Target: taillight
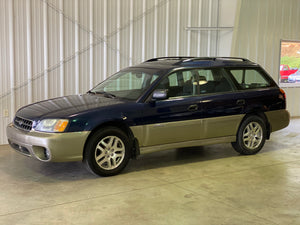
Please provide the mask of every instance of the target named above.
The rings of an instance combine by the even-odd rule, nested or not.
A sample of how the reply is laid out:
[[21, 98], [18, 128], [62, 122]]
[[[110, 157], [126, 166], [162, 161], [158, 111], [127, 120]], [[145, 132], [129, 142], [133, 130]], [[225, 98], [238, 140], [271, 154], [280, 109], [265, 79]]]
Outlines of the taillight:
[[286, 100], [286, 95], [284, 90], [280, 88], [280, 92], [279, 97], [281, 99]]

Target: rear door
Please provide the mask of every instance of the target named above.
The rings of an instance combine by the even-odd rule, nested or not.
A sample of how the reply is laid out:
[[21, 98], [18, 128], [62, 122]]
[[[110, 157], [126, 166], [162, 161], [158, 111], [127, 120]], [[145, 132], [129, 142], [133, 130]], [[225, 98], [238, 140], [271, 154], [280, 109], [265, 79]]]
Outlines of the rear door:
[[245, 96], [238, 91], [234, 82], [228, 73], [224, 69], [220, 68], [213, 69], [207, 69], [199, 70], [199, 74], [205, 77], [207, 83], [200, 85], [201, 107], [201, 117], [204, 119], [202, 124], [203, 128], [202, 138], [206, 139], [224, 137], [231, 136], [235, 136], [240, 123], [243, 117], [243, 113], [245, 105]]
[[238, 68], [226, 69], [232, 76], [239, 87], [240, 91], [244, 96], [246, 106], [245, 111], [248, 112], [254, 111], [257, 112], [263, 112], [271, 110], [282, 109], [282, 100], [278, 99], [279, 93], [279, 89], [275, 83], [262, 69], [258, 67], [252, 68]]

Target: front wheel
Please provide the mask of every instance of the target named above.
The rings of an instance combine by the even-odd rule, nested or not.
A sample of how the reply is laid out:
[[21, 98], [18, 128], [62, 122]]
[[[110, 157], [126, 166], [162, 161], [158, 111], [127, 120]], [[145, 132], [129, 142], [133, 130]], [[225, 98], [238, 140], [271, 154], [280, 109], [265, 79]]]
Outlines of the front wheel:
[[128, 138], [126, 134], [122, 131], [116, 128], [112, 127], [106, 127], [95, 132], [91, 138], [89, 139], [85, 148], [84, 157], [84, 162], [89, 170], [94, 173], [101, 176], [111, 176], [115, 175], [119, 173], [124, 169], [128, 162], [130, 158], [130, 143]]
[[241, 154], [248, 155], [250, 155], [255, 154], [261, 150], [264, 145], [266, 137], [266, 127], [265, 123], [263, 119], [257, 116], [250, 116], [244, 120], [241, 124], [237, 134], [237, 138], [236, 142], [233, 142], [232, 145], [235, 150]]

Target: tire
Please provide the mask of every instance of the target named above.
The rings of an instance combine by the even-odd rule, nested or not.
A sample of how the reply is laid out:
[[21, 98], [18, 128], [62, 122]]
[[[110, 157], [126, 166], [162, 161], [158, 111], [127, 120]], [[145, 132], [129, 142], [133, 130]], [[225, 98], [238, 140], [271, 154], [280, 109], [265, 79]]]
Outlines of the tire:
[[128, 163], [130, 158], [130, 154], [131, 150], [129, 138], [124, 132], [117, 128], [113, 127], [106, 127], [95, 132], [88, 141], [85, 148], [83, 159], [83, 161], [89, 171], [97, 175], [104, 176], [112, 176], [118, 174], [125, 168]]
[[266, 125], [264, 121], [261, 117], [255, 116], [250, 116], [243, 120], [243, 121], [240, 126], [237, 134], [237, 138], [236, 142], [232, 142], [232, 145], [235, 150], [239, 153], [245, 155], [251, 155], [255, 154], [261, 150], [264, 145], [266, 138]]

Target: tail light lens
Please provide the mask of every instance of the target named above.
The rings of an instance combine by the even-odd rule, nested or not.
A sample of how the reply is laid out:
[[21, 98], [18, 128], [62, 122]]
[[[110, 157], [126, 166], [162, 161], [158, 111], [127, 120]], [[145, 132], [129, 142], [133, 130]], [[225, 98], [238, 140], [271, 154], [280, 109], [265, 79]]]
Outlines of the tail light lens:
[[280, 91], [279, 98], [283, 100], [286, 100], [286, 94], [284, 90], [282, 89], [280, 89]]

